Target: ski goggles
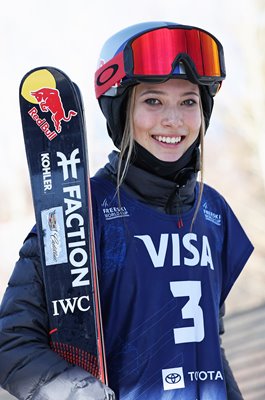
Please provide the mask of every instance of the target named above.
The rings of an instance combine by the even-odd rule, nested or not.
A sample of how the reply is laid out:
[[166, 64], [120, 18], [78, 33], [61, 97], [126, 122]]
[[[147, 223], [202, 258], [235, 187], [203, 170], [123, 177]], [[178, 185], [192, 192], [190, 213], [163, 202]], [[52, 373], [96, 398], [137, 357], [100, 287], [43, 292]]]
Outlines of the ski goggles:
[[[134, 37], [126, 43], [123, 49], [110, 60], [98, 69], [95, 76], [95, 87], [97, 99], [104, 94], [112, 96], [118, 94], [119, 85], [123, 87], [132, 83], [132, 81], [162, 81], [181, 74], [179, 68], [179, 64], [183, 64], [185, 68], [185, 74], [187, 78], [198, 84], [209, 86], [211, 94], [215, 95], [219, 88], [223, 79], [225, 79], [225, 67], [223, 49], [221, 43], [211, 34], [201, 29], [187, 26], [176, 25], [171, 27], [164, 27], [148, 31]], [[110, 89], [116, 87], [116, 92], [112, 94], [111, 91], [107, 93]]]

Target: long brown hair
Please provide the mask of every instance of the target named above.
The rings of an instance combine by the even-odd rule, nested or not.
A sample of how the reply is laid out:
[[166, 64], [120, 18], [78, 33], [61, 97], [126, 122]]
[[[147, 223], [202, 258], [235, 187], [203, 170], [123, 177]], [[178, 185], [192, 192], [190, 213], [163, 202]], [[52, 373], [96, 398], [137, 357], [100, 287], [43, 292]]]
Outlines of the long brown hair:
[[119, 161], [118, 165], [117, 180], [117, 190], [119, 189], [123, 182], [125, 178], [132, 156], [134, 148], [134, 140], [133, 133], [134, 129], [133, 124], [133, 114], [135, 103], [135, 98], [136, 86], [129, 89], [127, 106], [126, 109], [126, 118], [124, 130], [122, 139], [120, 147]]
[[198, 194], [196, 207], [194, 213], [191, 224], [190, 231], [191, 233], [200, 208], [203, 193], [204, 185], [204, 147], [205, 127], [205, 123], [202, 104], [200, 100], [201, 120], [201, 125], [199, 133], [200, 143], [200, 167], [199, 174], [200, 172], [199, 187], [199, 192]]

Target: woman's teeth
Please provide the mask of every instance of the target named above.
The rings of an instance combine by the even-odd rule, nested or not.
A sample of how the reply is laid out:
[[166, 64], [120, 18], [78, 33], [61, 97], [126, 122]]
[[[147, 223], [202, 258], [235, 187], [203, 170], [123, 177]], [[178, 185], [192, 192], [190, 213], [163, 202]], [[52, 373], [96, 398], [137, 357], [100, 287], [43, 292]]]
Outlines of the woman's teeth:
[[181, 136], [177, 137], [161, 136], [155, 136], [155, 139], [159, 141], [160, 142], [171, 144], [175, 144], [180, 142], [181, 140]]

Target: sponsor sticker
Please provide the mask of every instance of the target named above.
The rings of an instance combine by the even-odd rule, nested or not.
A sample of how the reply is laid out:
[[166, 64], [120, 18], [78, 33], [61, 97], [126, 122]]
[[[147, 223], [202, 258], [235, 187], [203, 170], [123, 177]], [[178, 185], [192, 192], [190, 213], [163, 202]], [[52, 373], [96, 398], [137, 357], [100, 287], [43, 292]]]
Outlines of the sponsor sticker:
[[44, 248], [46, 265], [52, 265], [65, 263], [68, 261], [67, 254], [65, 235], [64, 223], [63, 214], [63, 207], [54, 207], [49, 209], [41, 211], [41, 215], [43, 234]]

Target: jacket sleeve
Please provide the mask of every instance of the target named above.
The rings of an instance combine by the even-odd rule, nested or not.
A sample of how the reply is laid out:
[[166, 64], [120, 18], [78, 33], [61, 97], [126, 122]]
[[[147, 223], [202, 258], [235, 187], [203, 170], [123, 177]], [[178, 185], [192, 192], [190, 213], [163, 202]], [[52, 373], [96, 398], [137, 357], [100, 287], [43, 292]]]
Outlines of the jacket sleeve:
[[38, 255], [38, 244], [36, 236], [31, 236], [24, 244], [20, 252], [20, 257], [16, 264], [1, 305], [0, 322], [0, 382], [2, 387], [18, 398], [23, 399], [31, 398], [37, 387], [42, 383], [50, 380], [56, 375], [69, 368], [69, 365], [49, 348], [47, 331], [48, 323], [42, 280], [39, 256]]
[[[72, 366], [50, 349], [48, 341], [48, 318], [44, 293], [42, 273], [39, 256], [37, 235], [31, 235], [25, 242], [20, 252], [20, 257], [16, 264], [1, 305], [0, 314], [0, 383], [3, 388], [20, 400], [51, 400], [55, 398], [66, 399], [106, 399], [109, 392], [107, 388], [88, 373], [79, 367]], [[54, 390], [58, 391], [58, 398]]]

